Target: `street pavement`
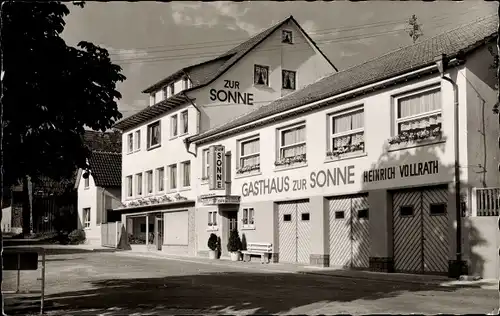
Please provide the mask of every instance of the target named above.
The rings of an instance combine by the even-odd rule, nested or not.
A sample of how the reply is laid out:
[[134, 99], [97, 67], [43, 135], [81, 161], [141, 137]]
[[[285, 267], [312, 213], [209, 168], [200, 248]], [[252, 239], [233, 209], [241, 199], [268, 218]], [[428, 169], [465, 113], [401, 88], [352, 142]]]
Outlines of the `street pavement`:
[[[67, 252], [63, 254], [51, 254], [47, 255], [45, 311], [49, 315], [144, 315], [185, 314], [229, 314], [236, 315], [259, 314], [369, 314], [378, 313], [391, 314], [408, 313], [431, 314], [443, 313], [450, 314], [484, 314], [498, 308], [498, 294], [497, 290], [480, 288], [478, 284], [466, 284], [442, 286], [435, 282], [407, 282], [403, 280], [371, 279], [299, 273], [289, 265], [234, 262], [229, 264], [222, 261], [214, 263], [204, 259], [169, 258], [128, 255], [124, 253]], [[23, 296], [10, 294], [5, 297], [5, 309], [8, 315], [33, 315], [39, 311], [39, 296]], [[36, 290], [40, 288], [39, 271], [26, 271], [21, 273], [21, 290]], [[3, 291], [15, 289], [16, 271], [5, 271]]]

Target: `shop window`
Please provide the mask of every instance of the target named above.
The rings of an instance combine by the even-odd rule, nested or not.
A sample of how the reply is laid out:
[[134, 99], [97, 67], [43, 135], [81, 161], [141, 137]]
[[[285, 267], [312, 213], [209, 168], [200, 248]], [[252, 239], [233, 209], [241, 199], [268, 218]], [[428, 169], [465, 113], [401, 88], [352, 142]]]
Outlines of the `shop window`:
[[302, 221], [309, 221], [310, 219], [310, 213], [302, 213], [301, 216]]
[[345, 217], [345, 212], [343, 211], [335, 211], [335, 219], [344, 219]]
[[369, 217], [369, 210], [367, 209], [361, 209], [363, 210], [358, 210], [357, 215], [358, 219], [368, 219]]
[[[140, 231], [141, 233], [145, 233], [146, 231], [146, 224], [140, 224]], [[154, 231], [154, 224], [150, 224], [148, 225], [149, 227], [149, 233], [153, 233]]]
[[414, 210], [413, 206], [401, 206], [400, 209], [400, 216], [413, 216], [414, 214]]
[[445, 215], [446, 213], [446, 203], [437, 203], [433, 204], [430, 204], [430, 215]]
[[283, 217], [283, 221], [285, 222], [289, 222], [293, 219], [292, 218], [291, 214], [284, 214]]

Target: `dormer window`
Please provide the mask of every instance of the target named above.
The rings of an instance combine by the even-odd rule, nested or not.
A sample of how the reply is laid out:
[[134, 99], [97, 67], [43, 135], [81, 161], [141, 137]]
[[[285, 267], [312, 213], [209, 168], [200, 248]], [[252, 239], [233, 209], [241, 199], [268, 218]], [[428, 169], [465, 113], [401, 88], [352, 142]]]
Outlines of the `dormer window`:
[[293, 42], [292, 31], [288, 30], [283, 30], [282, 33], [282, 43], [293, 44]]
[[169, 85], [170, 95], [171, 96], [175, 95], [175, 90], [174, 83], [172, 83]]
[[150, 105], [152, 105], [156, 104], [156, 100], [155, 93], [151, 93], [153, 94], [150, 94]]
[[261, 85], [268, 86], [269, 84], [269, 67], [265, 66], [258, 65], [254, 65], [254, 84], [257, 85]]
[[189, 79], [186, 77], [184, 77], [183, 80], [183, 89], [185, 89], [185, 90], [189, 88]]
[[165, 87], [162, 89], [164, 97], [165, 100], [169, 98], [168, 90], [168, 86], [166, 87]]

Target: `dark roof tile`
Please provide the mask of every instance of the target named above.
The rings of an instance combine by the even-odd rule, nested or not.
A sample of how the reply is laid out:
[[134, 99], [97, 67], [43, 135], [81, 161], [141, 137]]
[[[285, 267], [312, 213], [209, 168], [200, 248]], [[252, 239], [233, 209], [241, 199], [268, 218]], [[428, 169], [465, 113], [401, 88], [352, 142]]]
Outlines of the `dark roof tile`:
[[121, 187], [121, 180], [122, 158], [121, 153], [108, 152], [96, 151], [92, 151], [89, 159], [89, 163], [90, 171], [94, 180], [96, 186], [103, 187]]
[[487, 39], [496, 36], [498, 21], [498, 16], [490, 16], [459, 27], [422, 41], [393, 51], [350, 68], [322, 78], [302, 89], [253, 110], [227, 123], [190, 138], [189, 141], [196, 141], [269, 116], [343, 93], [369, 84], [387, 79], [416, 69], [425, 67], [434, 63], [434, 58], [442, 54], [453, 56], [466, 51], [483, 42]]

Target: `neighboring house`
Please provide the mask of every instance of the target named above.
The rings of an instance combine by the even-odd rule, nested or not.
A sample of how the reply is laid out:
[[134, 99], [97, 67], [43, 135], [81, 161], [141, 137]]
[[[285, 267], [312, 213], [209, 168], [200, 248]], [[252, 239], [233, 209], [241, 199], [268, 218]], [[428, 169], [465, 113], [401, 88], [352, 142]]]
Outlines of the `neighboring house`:
[[[222, 145], [229, 154], [225, 170], [229, 177], [226, 190], [211, 190], [203, 183], [194, 187], [200, 199], [196, 206], [195, 218], [197, 254], [206, 256], [208, 235], [213, 232], [222, 237], [224, 247], [229, 230], [238, 228], [248, 242], [272, 242], [274, 261], [397, 272], [456, 274], [458, 245], [456, 232], [457, 210], [462, 213], [461, 255], [468, 265], [469, 274], [498, 279], [499, 247], [497, 220], [500, 202], [500, 178], [497, 167], [500, 161], [498, 117], [491, 112], [497, 100], [495, 71], [492, 67], [496, 46], [498, 17], [489, 17], [399, 49], [345, 70], [330, 75], [304, 88], [210, 130], [188, 137], [189, 152], [196, 152], [192, 180], [197, 183], [213, 170], [205, 154], [212, 145]], [[458, 151], [461, 200], [457, 203], [455, 192], [455, 150]], [[455, 102], [458, 106], [458, 126], [455, 122]], [[459, 140], [456, 148], [455, 131], [458, 131]], [[218, 198], [207, 196], [216, 193]]]
[[88, 160], [89, 168], [89, 172], [79, 170], [77, 178], [78, 206], [78, 227], [85, 230], [87, 240], [88, 244], [101, 245], [101, 224], [116, 220], [116, 218], [108, 218], [108, 211], [121, 206], [121, 153], [110, 152], [92, 151]]
[[[155, 243], [155, 248], [174, 253], [195, 254], [194, 223], [188, 224], [194, 217], [194, 209], [199, 183], [198, 177], [193, 177], [191, 169], [195, 158], [194, 153], [186, 151], [185, 142], [186, 138], [228, 122], [243, 114], [300, 89], [326, 75], [336, 71], [332, 63], [328, 60], [292, 16], [284, 20], [216, 58], [202, 63], [186, 67], [142, 91], [150, 95], [150, 106], [139, 112], [117, 123], [114, 127], [123, 131], [123, 146], [122, 193], [124, 205], [122, 213], [128, 212], [127, 232], [136, 242], [143, 243], [146, 235]], [[162, 231], [169, 232], [162, 237]], [[156, 233], [152, 237], [151, 229]]]

